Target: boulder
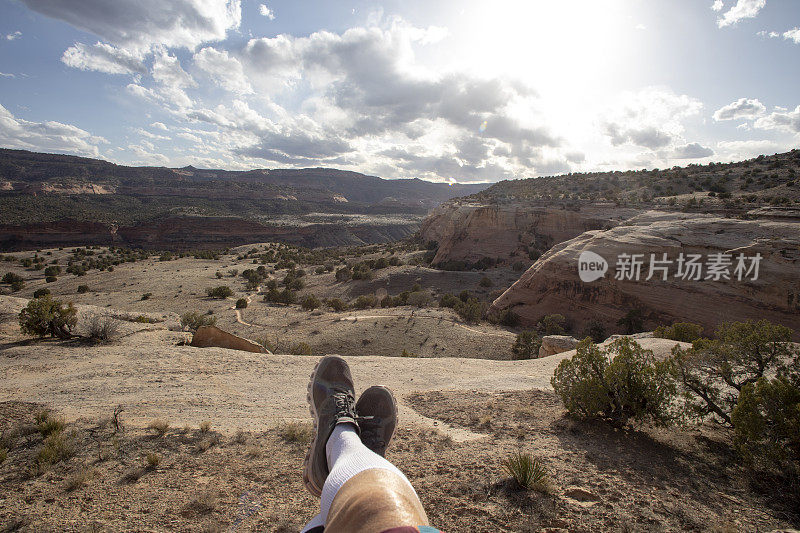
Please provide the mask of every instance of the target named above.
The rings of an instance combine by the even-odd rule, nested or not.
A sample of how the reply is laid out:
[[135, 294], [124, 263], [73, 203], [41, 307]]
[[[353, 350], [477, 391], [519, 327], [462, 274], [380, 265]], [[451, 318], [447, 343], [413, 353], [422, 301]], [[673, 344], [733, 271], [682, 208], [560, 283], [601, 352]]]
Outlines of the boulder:
[[[656, 326], [681, 321], [702, 324], [705, 335], [711, 335], [720, 322], [765, 319], [794, 329], [794, 340], [800, 340], [800, 221], [764, 219], [748, 220], [734, 219], [711, 215], [651, 211], [634, 217], [623, 224], [607, 230], [588, 231], [549, 250], [491, 305], [490, 315], [511, 308], [519, 317], [523, 326], [532, 327], [546, 314], [558, 313], [567, 317], [577, 331], [582, 331], [591, 322], [600, 322], [610, 334], [624, 332], [617, 322], [633, 309], [639, 310], [643, 329], [651, 330]], [[752, 274], [737, 278], [731, 265], [728, 279], [706, 279], [708, 263], [713, 254], [728, 254], [733, 260], [740, 254], [750, 258], [761, 255], [757, 280]], [[592, 252], [608, 263], [607, 271], [594, 281], [583, 281], [578, 270], [578, 260], [583, 252]], [[704, 265], [701, 279], [685, 279], [677, 274], [677, 260], [680, 254], [699, 254]], [[616, 279], [617, 269], [624, 254], [641, 254], [645, 261], [640, 279]], [[665, 280], [659, 271], [647, 281], [651, 253], [654, 258], [673, 260]]]
[[539, 351], [538, 358], [546, 357], [571, 350], [575, 348], [579, 342], [578, 340], [571, 336], [559, 335], [548, 335], [542, 337], [542, 342]]
[[263, 346], [255, 342], [232, 334], [224, 331], [214, 326], [202, 326], [194, 333], [190, 345], [194, 347], [217, 347], [244, 351], [258, 353], [269, 353]]

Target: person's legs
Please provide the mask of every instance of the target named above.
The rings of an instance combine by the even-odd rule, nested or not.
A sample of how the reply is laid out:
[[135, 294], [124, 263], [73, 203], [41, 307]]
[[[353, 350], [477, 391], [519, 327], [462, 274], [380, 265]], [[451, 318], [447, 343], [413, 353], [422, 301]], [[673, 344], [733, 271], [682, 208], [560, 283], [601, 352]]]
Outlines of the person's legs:
[[[352, 379], [344, 359], [332, 355], [323, 359], [314, 371], [309, 389], [309, 400], [315, 420], [315, 438], [307, 456], [304, 477], [308, 489], [314, 495], [320, 485], [321, 511], [302, 531], [308, 531], [324, 522], [326, 531], [380, 531], [394, 527], [427, 525], [428, 521], [418, 497], [407, 478], [391, 463], [364, 445], [358, 431], [358, 418], [352, 410]], [[393, 433], [396, 422], [396, 403], [387, 388], [371, 387], [358, 402], [364, 413], [370, 413], [361, 421], [374, 437], [366, 440], [380, 453], [384, 452]], [[324, 455], [321, 445], [324, 441]]]

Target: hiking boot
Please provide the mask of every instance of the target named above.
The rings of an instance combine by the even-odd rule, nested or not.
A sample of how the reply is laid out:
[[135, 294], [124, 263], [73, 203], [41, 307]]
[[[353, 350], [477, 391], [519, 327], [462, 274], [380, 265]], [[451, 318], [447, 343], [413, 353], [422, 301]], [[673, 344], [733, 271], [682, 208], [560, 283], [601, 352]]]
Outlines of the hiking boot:
[[314, 425], [314, 438], [305, 459], [303, 479], [306, 489], [313, 495], [319, 497], [329, 472], [326, 454], [326, 443], [337, 423], [350, 422], [359, 431], [356, 419], [354, 385], [348, 365], [340, 356], [326, 356], [319, 361], [312, 372], [308, 388], [307, 398]]
[[396, 429], [397, 422], [397, 407], [396, 402], [390, 390], [382, 386], [372, 386], [362, 393], [355, 407], [361, 432], [361, 441], [368, 448], [383, 457]]

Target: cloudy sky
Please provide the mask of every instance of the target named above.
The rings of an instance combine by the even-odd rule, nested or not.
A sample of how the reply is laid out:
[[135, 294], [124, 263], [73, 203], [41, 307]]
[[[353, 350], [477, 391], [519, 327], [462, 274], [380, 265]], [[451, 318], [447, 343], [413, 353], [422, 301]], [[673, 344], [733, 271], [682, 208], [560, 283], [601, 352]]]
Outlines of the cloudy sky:
[[0, 146], [98, 157], [122, 164], [211, 167], [232, 169], [325, 166], [355, 170], [384, 177], [417, 177], [438, 181], [490, 181], [576, 171], [652, 168], [739, 159], [796, 148], [800, 139], [800, 0], [509, 0], [286, 1], [225, 0], [0, 0]]

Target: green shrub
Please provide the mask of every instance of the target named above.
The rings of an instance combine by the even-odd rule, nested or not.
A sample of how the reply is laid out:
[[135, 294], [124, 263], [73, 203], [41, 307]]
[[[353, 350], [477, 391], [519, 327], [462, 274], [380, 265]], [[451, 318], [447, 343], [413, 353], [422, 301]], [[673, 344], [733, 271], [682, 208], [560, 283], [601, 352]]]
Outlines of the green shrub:
[[800, 357], [800, 350], [791, 344], [792, 329], [762, 320], [758, 322], [742, 322], [724, 323], [717, 327], [715, 339], [697, 339], [690, 348], [685, 350], [677, 346], [673, 350], [676, 374], [687, 392], [689, 411], [700, 418], [709, 416], [727, 425], [733, 425], [731, 414], [738, 401], [740, 393], [745, 386], [757, 382], [760, 378], [785, 370], [787, 362], [792, 361], [795, 365]]
[[48, 335], [61, 338], [70, 338], [72, 329], [77, 323], [77, 312], [71, 301], [66, 304], [47, 296], [30, 300], [27, 305], [19, 314], [19, 322], [21, 330], [24, 334], [41, 337]]
[[541, 319], [537, 325], [537, 328], [542, 335], [563, 335], [566, 330], [564, 326], [566, 320], [564, 316], [560, 314], [550, 314], [552, 315], [547, 315]]
[[518, 326], [520, 323], [520, 318], [517, 313], [510, 309], [505, 309], [500, 311], [496, 318], [496, 322], [504, 326], [513, 328]]
[[312, 295], [308, 295], [302, 299], [301, 304], [302, 309], [309, 311], [316, 309], [321, 306], [321, 302], [316, 296]]
[[659, 326], [654, 331], [654, 337], [663, 338], [683, 342], [693, 342], [702, 336], [703, 327], [701, 325], [692, 323], [677, 322], [669, 326]]
[[240, 298], [236, 301], [235, 305], [237, 309], [243, 309], [248, 307], [248, 300], [245, 298]]
[[427, 306], [430, 301], [430, 294], [426, 291], [416, 291], [409, 294], [406, 300], [407, 305], [421, 308]]
[[[571, 415], [579, 418], [604, 420], [616, 427], [623, 427], [631, 421], [636, 423], [651, 422], [657, 425], [667, 425], [675, 419], [671, 406], [676, 393], [676, 387], [671, 371], [671, 361], [660, 362], [655, 360], [651, 351], [643, 349], [639, 344], [628, 338], [620, 338], [612, 343], [605, 352], [587, 338], [577, 345], [576, 355], [561, 362], [557, 368], [551, 381], [554, 389]], [[608, 354], [616, 354], [611, 361]]]
[[11, 284], [15, 282], [19, 282], [24, 281], [23, 277], [17, 274], [11, 272], [7, 272], [2, 279], [2, 283]]
[[537, 358], [540, 346], [541, 346], [541, 337], [533, 331], [524, 331], [517, 335], [514, 345], [512, 347], [512, 353], [516, 359], [530, 359]]
[[21, 290], [25, 287], [25, 282], [23, 281], [18, 280], [16, 281], [11, 282], [10, 287], [12, 291], [13, 292], [17, 292]]
[[335, 279], [340, 282], [347, 281], [352, 278], [352, 271], [348, 266], [344, 266], [344, 267], [337, 269], [335, 275]]
[[77, 288], [77, 293], [81, 294], [89, 292], [90, 288], [89, 289], [88, 285], [79, 285]]
[[461, 301], [459, 298], [450, 293], [446, 293], [440, 298], [439, 305], [440, 307], [449, 308], [455, 308]]
[[772, 379], [763, 377], [754, 383], [749, 383], [742, 388], [737, 404], [732, 412], [731, 419], [734, 426], [734, 444], [747, 463], [760, 469], [777, 471], [795, 481], [800, 480], [800, 371], [787, 374], [783, 373]]
[[50, 289], [45, 288], [41, 288], [34, 291], [33, 296], [35, 298], [39, 298], [50, 295], [51, 293]]
[[353, 308], [358, 309], [363, 309], [372, 308], [377, 305], [377, 298], [373, 295], [361, 295], [352, 304]]
[[74, 456], [77, 451], [77, 443], [74, 435], [59, 431], [51, 434], [46, 438], [37, 453], [37, 463], [43, 468]]
[[480, 287], [486, 287], [484, 288], [492, 287], [493, 283], [490, 278], [486, 277], [488, 276], [483, 276], [480, 281], [479, 284]]
[[208, 297], [218, 299], [224, 299], [229, 297], [233, 295], [233, 291], [230, 287], [226, 286], [219, 286], [215, 287], [206, 289], [206, 293]]
[[52, 283], [57, 281], [57, 277], [53, 276], [47, 276], [45, 279], [46, 283]]
[[454, 309], [459, 316], [465, 321], [469, 323], [476, 323], [480, 321], [483, 316], [484, 310], [483, 304], [476, 298], [471, 297], [464, 301], [459, 302]]
[[339, 312], [346, 310], [348, 306], [345, 302], [338, 298], [336, 298], [327, 300], [326, 304], [334, 311]]
[[597, 321], [592, 321], [587, 324], [583, 337], [590, 337], [594, 343], [600, 343], [604, 341], [607, 337], [607, 333], [605, 327], [601, 322]]
[[208, 315], [202, 315], [196, 312], [186, 312], [181, 317], [181, 325], [183, 329], [187, 329], [190, 331], [195, 331], [199, 328], [205, 326], [213, 326], [216, 322], [216, 318]]
[[55, 277], [61, 274], [61, 268], [58, 266], [49, 266], [44, 269], [44, 275], [47, 277]]
[[502, 463], [504, 468], [521, 488], [528, 490], [534, 490], [546, 492], [548, 487], [548, 478], [546, 470], [544, 466], [539, 459], [521, 451], [512, 454], [505, 458]]
[[45, 438], [54, 433], [58, 433], [64, 429], [64, 421], [53, 416], [52, 413], [47, 410], [40, 410], [35, 416], [36, 429]]

